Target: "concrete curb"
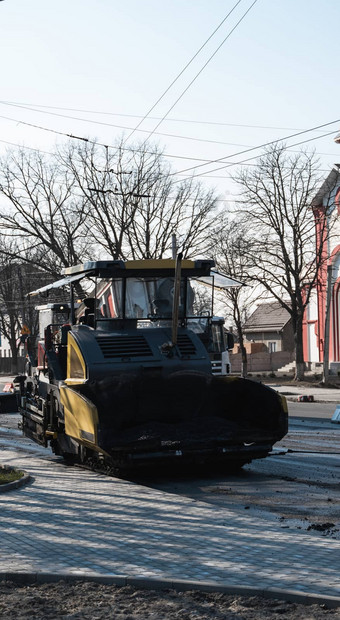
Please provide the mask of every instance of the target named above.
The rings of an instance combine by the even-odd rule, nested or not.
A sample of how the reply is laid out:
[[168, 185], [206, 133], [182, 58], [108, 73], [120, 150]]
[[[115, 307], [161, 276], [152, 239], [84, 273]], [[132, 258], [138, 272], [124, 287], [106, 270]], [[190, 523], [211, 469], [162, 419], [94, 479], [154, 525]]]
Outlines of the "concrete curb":
[[0, 469], [8, 471], [19, 471], [23, 473], [23, 475], [20, 479], [4, 484], [0, 484], [0, 493], [2, 493], [16, 489], [21, 487], [28, 483], [31, 479], [31, 476], [26, 471], [9, 466], [0, 464]]
[[312, 401], [299, 401], [297, 396], [289, 395], [288, 397], [286, 394], [282, 393], [280, 394], [284, 395], [287, 401], [290, 402], [298, 403], [299, 402], [303, 405], [307, 405], [311, 403], [316, 404], [325, 404], [334, 405], [338, 402], [339, 398], [335, 400], [326, 400], [321, 398], [317, 398]]
[[258, 588], [250, 586], [238, 586], [211, 582], [147, 578], [143, 577], [131, 577], [122, 575], [90, 573], [75, 571], [55, 573], [49, 572], [0, 572], [0, 581], [10, 581], [18, 585], [23, 585], [49, 583], [61, 581], [74, 582], [85, 581], [101, 583], [105, 585], [130, 586], [138, 589], [188, 591], [194, 590], [204, 592], [214, 592], [247, 597], [259, 596], [266, 599], [277, 599], [307, 605], [317, 604], [324, 605], [331, 610], [340, 606], [340, 597], [322, 595], [278, 588]]

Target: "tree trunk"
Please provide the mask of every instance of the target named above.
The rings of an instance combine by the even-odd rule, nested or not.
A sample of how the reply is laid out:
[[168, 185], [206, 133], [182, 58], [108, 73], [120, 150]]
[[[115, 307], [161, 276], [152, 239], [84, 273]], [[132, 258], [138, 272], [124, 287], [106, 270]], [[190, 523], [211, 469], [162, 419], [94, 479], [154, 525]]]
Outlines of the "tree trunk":
[[241, 355], [241, 377], [246, 378], [248, 373], [247, 354], [246, 349], [244, 344], [244, 340], [240, 310], [236, 299], [234, 299], [234, 307], [233, 316], [235, 323], [237, 331], [240, 349]]
[[242, 378], [246, 378], [248, 373], [247, 366], [247, 361], [242, 361], [241, 366], [241, 376]]
[[18, 374], [18, 360], [17, 355], [13, 355], [13, 351], [12, 353], [11, 364], [11, 373], [14, 374]]
[[248, 373], [247, 355], [243, 340], [240, 342], [241, 358], [241, 374], [242, 378], [246, 378]]
[[304, 379], [305, 367], [303, 352], [303, 346], [302, 323], [302, 318], [298, 317], [297, 322], [296, 320], [295, 341], [296, 365], [295, 381], [300, 381]]

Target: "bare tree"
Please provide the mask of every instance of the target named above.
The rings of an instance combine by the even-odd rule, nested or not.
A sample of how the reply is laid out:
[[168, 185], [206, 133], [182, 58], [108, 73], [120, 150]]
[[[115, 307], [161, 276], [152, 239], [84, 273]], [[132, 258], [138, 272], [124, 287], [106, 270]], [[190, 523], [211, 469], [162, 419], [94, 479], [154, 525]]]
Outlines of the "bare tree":
[[232, 218], [225, 213], [219, 223], [219, 225], [213, 232], [211, 236], [213, 257], [219, 270], [238, 281], [242, 282], [242, 287], [230, 287], [220, 294], [220, 300], [226, 307], [228, 315], [232, 317], [237, 333], [241, 356], [241, 373], [242, 377], [246, 377], [248, 364], [243, 328], [250, 313], [250, 309], [258, 297], [254, 291], [254, 287], [249, 273], [248, 256], [249, 248], [248, 231], [247, 227], [236, 218]]
[[122, 149], [106, 149], [92, 142], [75, 145], [71, 142], [64, 145], [58, 152], [58, 159], [74, 180], [78, 193], [82, 198], [86, 213], [85, 224], [86, 235], [99, 250], [114, 259], [124, 259], [127, 255], [127, 249], [125, 241], [128, 229], [133, 219], [135, 210], [134, 194], [141, 191], [141, 187], [137, 189], [129, 179], [132, 174], [131, 165], [127, 173], [123, 168], [123, 162], [120, 154]]
[[144, 145], [126, 149], [120, 140], [114, 148], [106, 148], [90, 141], [78, 143], [70, 141], [49, 157], [37, 152], [29, 153], [22, 149], [9, 151], [0, 163], [0, 195], [3, 199], [0, 226], [3, 235], [15, 243], [16, 254], [8, 255], [11, 259], [28, 261], [58, 278], [63, 268], [98, 256], [116, 259], [171, 257], [172, 235], [175, 235], [185, 257], [203, 254], [207, 246], [208, 231], [214, 219], [217, 201], [214, 193], [191, 179], [178, 182], [158, 148]]
[[[254, 282], [258, 283], [290, 313], [295, 341], [296, 365], [296, 379], [301, 380], [304, 376], [303, 340], [303, 319], [305, 310], [325, 259], [325, 248], [331, 231], [325, 228], [321, 233], [321, 241], [316, 251], [315, 242], [315, 222], [311, 204], [319, 182], [318, 165], [313, 154], [302, 152], [290, 155], [282, 144], [270, 148], [259, 161], [258, 165], [252, 169], [241, 170], [234, 178], [242, 191], [237, 209], [247, 223], [249, 246], [246, 250], [249, 271]], [[329, 204], [325, 209], [332, 209], [333, 205]]]
[[[10, 246], [11, 258], [30, 263], [51, 273], [52, 277], [58, 277], [62, 268], [75, 264], [86, 255], [88, 248], [88, 240], [85, 235], [84, 224], [85, 214], [83, 198], [75, 195], [75, 180], [66, 170], [61, 168], [56, 161], [47, 160], [42, 154], [16, 150], [8, 153], [0, 162], [0, 194], [3, 198], [3, 205], [0, 220], [0, 226], [4, 235], [15, 243]], [[73, 206], [77, 200], [77, 210]]]
[[[50, 156], [21, 149], [10, 150], [0, 161], [0, 197], [2, 202], [0, 216], [0, 261], [6, 275], [3, 285], [1, 330], [11, 342], [12, 358], [16, 359], [16, 340], [27, 311], [20, 300], [20, 314], [17, 306], [20, 296], [18, 266], [31, 265], [33, 270], [26, 271], [24, 280], [27, 292], [42, 285], [33, 280], [33, 274], [50, 274], [51, 279], [59, 278], [63, 269], [91, 258], [105, 257], [115, 259], [158, 258], [172, 256], [172, 236], [175, 235], [185, 257], [204, 253], [209, 226], [213, 220], [216, 207], [214, 192], [204, 190], [202, 186], [190, 180], [178, 183], [158, 148], [144, 145], [125, 149], [121, 140], [115, 148], [106, 148], [91, 141], [78, 143], [70, 141]], [[5, 290], [5, 282], [13, 288]], [[78, 293], [82, 295], [80, 283]]]
[[[12, 365], [11, 372], [16, 373], [18, 369], [18, 354], [28, 334], [35, 340], [38, 332], [38, 316], [35, 310], [36, 301], [28, 299], [27, 294], [31, 287], [37, 287], [46, 283], [46, 275], [36, 270], [32, 271], [33, 267], [26, 263], [19, 263], [7, 257], [5, 253], [0, 253], [0, 332], [8, 341], [11, 353]], [[7, 255], [14, 254], [16, 250], [7, 246]], [[3, 249], [7, 240], [1, 239], [1, 245]]]
[[172, 235], [175, 234], [184, 256], [203, 254], [206, 247], [207, 234], [213, 220], [217, 202], [213, 191], [204, 189], [203, 186], [191, 179], [178, 183], [157, 147], [143, 144], [139, 147], [125, 148], [121, 140], [115, 149], [107, 149], [101, 146], [87, 143], [78, 145], [68, 144], [59, 154], [60, 159], [67, 167], [77, 184], [77, 190], [83, 197], [86, 208], [86, 221], [87, 235], [93, 239], [100, 251], [115, 259], [158, 258], [171, 256]]
[[12, 363], [11, 371], [16, 373], [18, 369], [17, 364], [20, 342], [19, 335], [21, 326], [20, 323], [20, 308], [18, 307], [17, 290], [17, 280], [15, 283], [16, 269], [17, 265], [11, 264], [1, 264], [0, 269], [0, 332], [8, 341], [11, 353]]

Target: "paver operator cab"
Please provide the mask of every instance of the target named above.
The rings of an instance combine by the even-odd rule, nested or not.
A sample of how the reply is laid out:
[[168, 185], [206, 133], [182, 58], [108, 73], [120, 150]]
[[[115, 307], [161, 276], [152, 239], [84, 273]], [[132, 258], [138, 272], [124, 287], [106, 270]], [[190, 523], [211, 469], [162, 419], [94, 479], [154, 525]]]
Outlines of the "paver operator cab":
[[[41, 332], [37, 348], [30, 351], [27, 374], [20, 379], [20, 403], [23, 433], [68, 459], [114, 469], [135, 468], [147, 463], [227, 463], [241, 466], [252, 459], [266, 456], [287, 431], [287, 409], [285, 400], [278, 393], [259, 383], [229, 375], [228, 362], [223, 370], [221, 364], [225, 349], [223, 319], [214, 316], [214, 288], [233, 283], [213, 270], [214, 262], [183, 260], [180, 254], [177, 260], [107, 261], [90, 262], [66, 269], [64, 279], [38, 290], [35, 294], [66, 286], [71, 289], [70, 303], [52, 303], [40, 306]], [[83, 301], [76, 303], [74, 290], [85, 292]]]

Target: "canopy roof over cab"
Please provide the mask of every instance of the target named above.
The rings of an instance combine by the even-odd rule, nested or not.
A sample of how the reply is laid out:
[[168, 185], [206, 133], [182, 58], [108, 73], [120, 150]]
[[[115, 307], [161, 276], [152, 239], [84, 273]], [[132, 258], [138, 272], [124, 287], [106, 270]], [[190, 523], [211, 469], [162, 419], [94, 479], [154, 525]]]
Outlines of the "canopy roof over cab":
[[[87, 277], [96, 277], [109, 279], [139, 277], [137, 278], [150, 277], [170, 277], [174, 275], [176, 266], [176, 260], [172, 259], [147, 259], [143, 260], [122, 261], [118, 260], [96, 261], [89, 261], [63, 270], [65, 277], [51, 284], [47, 285], [29, 293], [32, 296], [57, 288], [68, 285]], [[181, 276], [199, 278], [211, 286], [212, 283], [209, 277], [213, 278], [215, 288], [223, 289], [242, 286], [242, 283], [212, 269], [216, 264], [211, 260], [193, 260], [183, 259], [181, 265]]]
[[[168, 277], [173, 275], [176, 267], [176, 260], [170, 259], [146, 259], [142, 260], [120, 261], [107, 260], [109, 261], [89, 261], [85, 263], [64, 269], [64, 274], [71, 276], [78, 274], [82, 277], [85, 275], [92, 275], [104, 278], [116, 278], [141, 277], [157, 276]], [[200, 260], [194, 261], [183, 259], [181, 263], [181, 271], [183, 275], [196, 277], [208, 275], [215, 264], [213, 260]]]

